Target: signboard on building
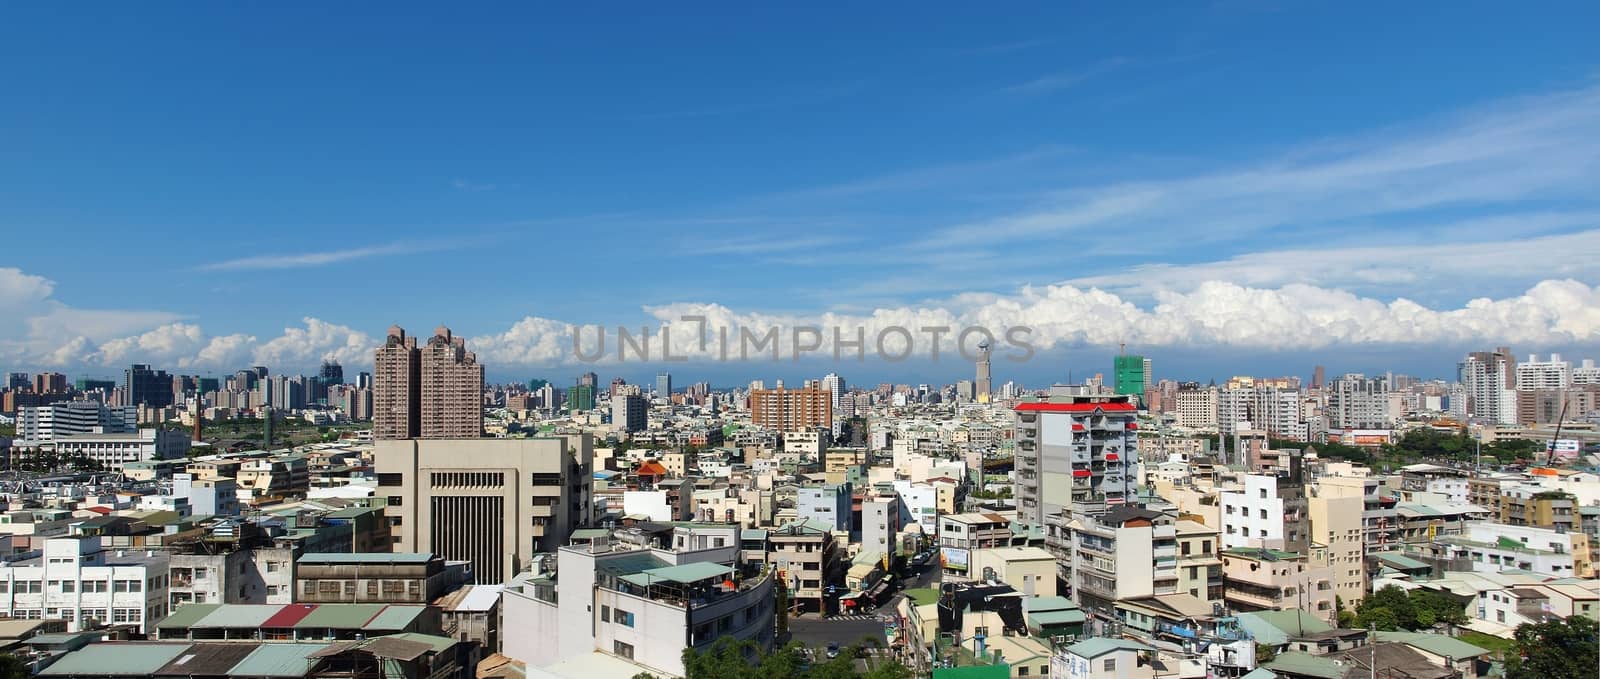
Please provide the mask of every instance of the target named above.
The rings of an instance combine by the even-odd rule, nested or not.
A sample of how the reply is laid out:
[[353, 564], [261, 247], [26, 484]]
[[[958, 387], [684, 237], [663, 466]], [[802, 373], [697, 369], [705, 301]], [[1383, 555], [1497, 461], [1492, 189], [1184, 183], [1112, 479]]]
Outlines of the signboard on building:
[[966, 572], [969, 570], [970, 558], [970, 550], [951, 547], [941, 547], [941, 563], [944, 569], [953, 571]]
[[1575, 459], [1581, 451], [1581, 444], [1578, 440], [1572, 439], [1560, 439], [1547, 442], [1546, 447], [1548, 453], [1558, 460], [1568, 460]]

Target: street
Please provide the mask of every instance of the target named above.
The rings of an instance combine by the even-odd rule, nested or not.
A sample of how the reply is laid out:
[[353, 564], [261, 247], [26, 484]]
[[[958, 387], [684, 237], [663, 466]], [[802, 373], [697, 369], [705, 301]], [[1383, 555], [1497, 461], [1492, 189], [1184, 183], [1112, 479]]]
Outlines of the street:
[[884, 643], [886, 638], [884, 632], [885, 623], [874, 616], [868, 619], [822, 619], [812, 615], [799, 618], [792, 618], [789, 622], [789, 631], [792, 639], [814, 649], [820, 658], [829, 643], [838, 643], [841, 649], [859, 642], [865, 637], [875, 639], [880, 645]]

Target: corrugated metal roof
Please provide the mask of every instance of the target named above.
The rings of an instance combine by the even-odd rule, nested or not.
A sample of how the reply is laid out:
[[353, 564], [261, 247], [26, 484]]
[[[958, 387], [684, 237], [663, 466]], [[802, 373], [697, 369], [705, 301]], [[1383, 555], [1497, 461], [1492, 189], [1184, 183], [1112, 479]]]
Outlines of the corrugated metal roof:
[[311, 628], [360, 629], [383, 610], [384, 604], [325, 604], [318, 607], [294, 625], [296, 629]]
[[640, 573], [627, 575], [620, 578], [625, 581], [643, 586], [661, 582], [690, 583], [725, 576], [733, 572], [731, 567], [709, 562], [697, 562], [647, 570]]
[[310, 553], [302, 555], [297, 562], [301, 564], [340, 564], [353, 563], [366, 564], [377, 563], [390, 564], [394, 563], [409, 564], [425, 564], [434, 558], [434, 554], [426, 553], [406, 552], [408, 553]]
[[280, 611], [283, 605], [249, 604], [224, 604], [197, 621], [190, 624], [190, 628], [259, 628], [263, 622]]
[[317, 608], [318, 604], [291, 604], [284, 607], [262, 623], [261, 627], [278, 629], [285, 628], [291, 628]]
[[188, 604], [178, 608], [157, 625], [158, 629], [188, 628], [197, 622], [223, 606], [223, 604]]
[[229, 671], [228, 675], [255, 677], [303, 677], [317, 660], [310, 656], [330, 644], [324, 643], [275, 642], [262, 644]]
[[189, 643], [155, 643], [131, 642], [91, 644], [67, 654], [40, 672], [38, 676], [115, 675], [125, 675], [151, 674], [191, 647]]
[[400, 605], [390, 605], [379, 612], [365, 623], [363, 629], [369, 631], [379, 631], [402, 630], [411, 625], [425, 610], [426, 606]]
[[206, 675], [217, 676], [226, 675], [230, 670], [254, 650], [254, 645], [235, 643], [197, 643], [192, 645], [158, 670], [154, 671], [153, 675], [186, 676]]

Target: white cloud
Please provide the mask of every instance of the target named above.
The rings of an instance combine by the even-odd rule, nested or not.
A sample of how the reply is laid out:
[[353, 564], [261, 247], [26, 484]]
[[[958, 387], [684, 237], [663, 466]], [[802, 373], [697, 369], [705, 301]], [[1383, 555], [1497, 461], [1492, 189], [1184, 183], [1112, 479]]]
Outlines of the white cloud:
[[351, 328], [310, 317], [302, 318], [305, 327], [287, 327], [282, 335], [257, 346], [253, 352], [253, 361], [257, 364], [271, 366], [306, 366], [318, 363], [324, 359], [333, 359], [343, 364], [355, 364], [372, 361], [377, 342], [365, 333]]
[[[1507, 241], [1407, 243], [1334, 248], [1301, 248], [1254, 252], [1219, 261], [1180, 265], [1162, 263], [1137, 265], [1117, 273], [1076, 278], [1067, 282], [1081, 287], [1099, 287], [1147, 295], [1160, 290], [1189, 289], [1208, 281], [1226, 281], [1254, 287], [1306, 284], [1362, 290], [1448, 289], [1484, 279], [1535, 281], [1553, 276], [1600, 281], [1600, 228], [1577, 232]], [[1523, 229], [1544, 225], [1563, 227], [1580, 224], [1600, 227], [1600, 213], [1512, 219]], [[1504, 220], [1498, 218], [1471, 222], [1452, 232], [1497, 224]]]
[[476, 241], [456, 242], [397, 242], [374, 246], [322, 251], [252, 256], [210, 263], [200, 266], [200, 270], [261, 270], [295, 268], [320, 266], [373, 257], [405, 255], [442, 251], [466, 247]]

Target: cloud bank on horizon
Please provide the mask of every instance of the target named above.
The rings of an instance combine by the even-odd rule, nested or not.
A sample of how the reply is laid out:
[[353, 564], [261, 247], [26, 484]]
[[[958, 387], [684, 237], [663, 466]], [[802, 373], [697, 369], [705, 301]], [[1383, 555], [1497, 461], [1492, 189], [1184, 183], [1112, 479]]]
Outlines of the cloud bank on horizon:
[[[865, 349], [837, 347], [845, 358], [878, 355], [877, 337], [885, 337], [885, 353], [899, 357], [907, 351], [903, 337], [911, 337], [910, 356], [921, 358], [958, 352], [956, 333], [967, 327], [983, 327], [1002, 341], [1008, 328], [1027, 327], [1026, 343], [1041, 352], [1074, 347], [1113, 347], [1124, 342], [1145, 348], [1210, 346], [1267, 351], [1287, 351], [1335, 347], [1444, 346], [1505, 343], [1534, 347], [1600, 344], [1600, 287], [1567, 278], [1539, 282], [1521, 294], [1497, 299], [1479, 298], [1453, 308], [1433, 308], [1402, 298], [1387, 302], [1337, 289], [1294, 283], [1270, 289], [1211, 279], [1184, 290], [1158, 289], [1144, 305], [1109, 290], [1066, 283], [1025, 287], [1009, 294], [963, 294], [927, 304], [877, 308], [866, 313], [770, 314], [732, 309], [716, 303], [683, 303], [644, 308], [641, 313], [604, 326], [578, 325], [556, 319], [527, 316], [497, 333], [468, 337], [468, 347], [493, 368], [543, 367], [638, 360], [638, 351], [618, 352], [618, 326], [637, 336], [651, 335], [651, 356], [662, 356], [661, 335], [665, 327], [671, 354], [692, 361], [711, 361], [741, 355], [741, 331], [761, 339], [775, 327], [779, 356], [792, 357], [797, 340], [815, 357], [834, 357], [836, 337], [848, 342], [866, 337]], [[119, 334], [122, 327], [164, 317], [158, 312], [138, 312], [96, 325], [99, 335], [81, 334], [56, 320], [124, 313], [76, 310], [49, 297], [50, 281], [12, 269], [0, 269], [0, 283], [10, 292], [26, 287], [34, 292], [25, 336], [0, 339], [0, 357], [9, 363], [59, 369], [109, 368], [144, 362], [196, 371], [224, 371], [257, 364], [281, 368], [309, 367], [326, 358], [352, 366], [370, 362], [380, 334], [309, 316], [274, 337], [207, 333], [198, 323], [177, 319], [134, 334]], [[936, 344], [923, 328], [948, 327]], [[820, 329], [814, 336], [793, 332], [802, 326]], [[603, 354], [595, 341], [602, 332], [607, 336]], [[910, 330], [908, 336], [885, 331], [894, 326]], [[716, 339], [721, 328], [729, 331], [727, 342]], [[743, 353], [759, 359], [768, 348]], [[684, 317], [704, 317], [704, 324], [683, 321]]]

